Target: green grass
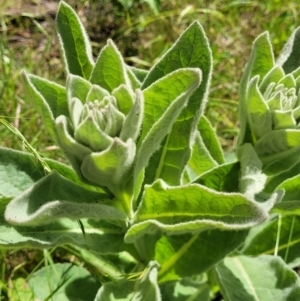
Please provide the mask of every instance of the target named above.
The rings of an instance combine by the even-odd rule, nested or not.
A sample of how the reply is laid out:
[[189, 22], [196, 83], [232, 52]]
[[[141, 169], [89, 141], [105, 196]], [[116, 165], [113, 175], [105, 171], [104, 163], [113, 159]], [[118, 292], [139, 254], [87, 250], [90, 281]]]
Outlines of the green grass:
[[[103, 0], [103, 1], [71, 0], [67, 2], [76, 9], [84, 23], [91, 38], [94, 55], [98, 54], [108, 38], [113, 38], [128, 63], [143, 68], [149, 68], [157, 57], [161, 56], [193, 20], [199, 20], [206, 32], [212, 47], [214, 60], [214, 71], [206, 114], [216, 129], [222, 145], [226, 150], [234, 150], [238, 128], [238, 87], [243, 69], [249, 57], [252, 43], [256, 36], [264, 31], [269, 30], [276, 55], [278, 54], [293, 30], [300, 24], [300, 1], [279, 0], [261, 1], [199, 0], [195, 1], [179, 0], [162, 1], [159, 14], [155, 15], [145, 3], [136, 2], [131, 8], [126, 9], [116, 1]], [[63, 83], [65, 77], [63, 64], [55, 30], [54, 11], [44, 12], [43, 0], [0, 0], [0, 117], [9, 122], [22, 133], [33, 148], [43, 155], [64, 160], [46, 131], [39, 116], [33, 111], [24, 93], [19, 71], [23, 68], [30, 72], [49, 79]], [[19, 277], [27, 278], [34, 269], [45, 261], [45, 253], [38, 251], [20, 251], [6, 250], [0, 254], [1, 268], [0, 285], [2, 285], [6, 295], [13, 296], [13, 282]], [[24, 141], [0, 123], [1, 145], [18, 149], [24, 149]], [[70, 254], [58, 248], [52, 253], [55, 260], [70, 260]]]

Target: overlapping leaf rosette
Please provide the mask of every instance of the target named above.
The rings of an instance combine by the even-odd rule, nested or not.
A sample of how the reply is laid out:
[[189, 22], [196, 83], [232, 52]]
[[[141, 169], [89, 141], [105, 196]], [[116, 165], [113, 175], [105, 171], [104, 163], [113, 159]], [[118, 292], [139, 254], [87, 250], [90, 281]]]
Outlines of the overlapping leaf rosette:
[[[136, 140], [138, 136], [143, 118], [143, 95], [139, 89], [134, 93], [131, 88], [124, 84], [122, 84], [110, 92], [97, 84], [93, 84], [77, 76], [70, 75], [66, 86], [69, 112], [69, 117], [61, 115], [56, 118], [56, 129], [58, 141], [61, 148], [82, 180], [105, 188], [116, 196], [124, 187], [130, 174], [136, 153]], [[111, 43], [108, 47], [113, 47]]]
[[299, 51], [297, 47], [300, 37], [300, 29], [297, 28], [286, 45], [277, 61], [274, 60], [273, 50], [267, 33], [260, 35], [254, 43], [251, 58], [245, 70], [241, 85], [240, 111], [241, 129], [239, 140], [239, 145], [246, 143], [251, 143], [263, 165], [263, 170], [266, 174], [273, 175], [284, 172], [288, 170], [300, 161], [300, 156], [300, 68]]

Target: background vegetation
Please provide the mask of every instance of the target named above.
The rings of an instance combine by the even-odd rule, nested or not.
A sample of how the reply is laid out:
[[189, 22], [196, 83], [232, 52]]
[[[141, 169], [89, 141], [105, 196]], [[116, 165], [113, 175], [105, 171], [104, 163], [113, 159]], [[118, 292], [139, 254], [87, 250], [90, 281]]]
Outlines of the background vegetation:
[[[157, 57], [161, 56], [189, 24], [194, 20], [199, 20], [208, 36], [213, 51], [214, 63], [214, 71], [206, 114], [216, 129], [222, 145], [228, 151], [234, 150], [236, 137], [238, 132], [238, 86], [244, 66], [249, 57], [252, 43], [256, 36], [266, 30], [270, 32], [271, 39], [276, 53], [280, 51], [286, 40], [295, 28], [300, 25], [300, 1], [279, 0], [257, 1], [205, 0], [160, 0], [139, 0], [67, 0], [69, 4], [75, 8], [86, 27], [91, 38], [94, 54], [98, 54], [108, 38], [113, 38], [128, 63], [138, 67], [149, 68]], [[40, 119], [28, 104], [24, 98], [19, 71], [23, 68], [30, 72], [55, 81], [63, 82], [65, 77], [63, 64], [55, 30], [55, 16], [59, 1], [29, 0], [0, 0], [0, 117], [15, 126], [35, 149], [44, 156], [60, 158], [61, 155], [46, 132]], [[23, 251], [7, 250], [0, 255], [1, 268], [0, 284], [13, 301], [19, 298], [15, 297], [13, 280], [20, 277], [27, 278], [33, 270], [44, 263], [45, 259], [49, 260], [48, 251], [27, 250]], [[0, 123], [1, 145], [18, 149], [24, 149], [24, 145], [19, 138]], [[65, 249], [58, 248], [50, 251], [55, 261], [78, 260]]]

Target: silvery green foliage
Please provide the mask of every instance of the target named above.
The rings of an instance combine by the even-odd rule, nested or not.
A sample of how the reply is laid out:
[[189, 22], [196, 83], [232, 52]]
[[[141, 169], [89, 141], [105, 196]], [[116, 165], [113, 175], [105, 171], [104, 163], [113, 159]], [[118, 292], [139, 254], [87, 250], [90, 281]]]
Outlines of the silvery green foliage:
[[239, 138], [240, 144], [247, 143], [251, 143], [254, 147], [256, 152], [263, 164], [263, 168], [264, 172], [271, 175], [275, 175], [286, 171], [298, 163], [300, 158], [298, 154], [300, 149], [300, 133], [299, 129], [300, 125], [300, 64], [298, 59], [299, 53], [297, 46], [299, 42], [299, 34], [300, 30], [298, 27], [295, 31], [285, 47], [279, 59], [275, 61], [271, 44], [269, 40], [269, 35], [265, 33], [259, 36], [254, 43], [251, 58], [246, 68], [241, 85], [241, 104], [240, 117], [242, 122], [241, 133]]
[[[226, 300], [235, 300], [236, 292], [243, 295], [243, 301], [258, 299], [258, 293], [253, 287], [262, 279], [272, 278], [264, 283], [265, 290], [273, 289], [280, 280], [285, 294], [279, 294], [282, 300], [299, 299], [299, 285], [294, 272], [277, 257], [272, 258], [261, 255], [280, 243], [263, 238], [264, 233], [276, 238], [277, 229], [274, 220], [274, 212], [280, 212], [284, 217], [284, 239], [299, 241], [300, 232], [293, 237], [287, 231], [289, 225], [300, 223], [295, 216], [299, 210], [299, 162], [297, 152], [299, 144], [299, 94], [300, 72], [298, 68], [298, 29], [293, 35], [279, 60], [275, 64], [268, 34], [263, 34], [255, 41], [252, 55], [241, 83], [241, 129], [237, 162], [227, 163], [212, 126], [203, 114], [208, 97], [212, 68], [212, 57], [209, 43], [199, 22], [195, 22], [186, 29], [174, 44], [149, 71], [128, 66], [113, 41], [109, 40], [94, 61], [88, 37], [75, 11], [62, 0], [59, 7], [56, 22], [67, 75], [65, 86], [22, 71], [29, 102], [39, 112], [47, 129], [69, 162], [70, 166], [32, 154], [0, 147], [0, 244], [4, 247], [19, 247], [26, 246], [43, 248], [69, 244], [76, 253], [108, 279], [98, 291], [94, 301], [121, 300], [210, 300], [211, 288], [218, 285]], [[300, 259], [295, 247], [291, 253], [283, 255], [290, 264]], [[235, 251], [245, 240], [241, 256], [236, 256], [229, 260], [226, 255]], [[230, 283], [239, 279], [239, 272], [243, 275], [243, 281], [232, 290]], [[32, 281], [35, 297], [44, 296]], [[254, 275], [255, 267], [264, 268], [258, 278]], [[60, 290], [61, 298], [68, 300], [68, 292]], [[284, 250], [290, 244], [283, 241], [279, 247]], [[218, 275], [217, 281], [209, 271], [214, 269]], [[63, 274], [67, 266], [61, 266], [60, 270]], [[267, 173], [280, 174], [270, 178]], [[249, 259], [247, 254], [259, 256]]]

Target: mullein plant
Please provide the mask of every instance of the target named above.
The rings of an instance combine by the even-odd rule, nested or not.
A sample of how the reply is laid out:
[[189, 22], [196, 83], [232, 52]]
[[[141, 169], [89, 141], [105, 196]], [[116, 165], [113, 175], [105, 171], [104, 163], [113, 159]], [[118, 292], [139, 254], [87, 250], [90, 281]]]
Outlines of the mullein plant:
[[[296, 300], [300, 298], [300, 281], [288, 264], [299, 261], [300, 255], [296, 251], [300, 233], [291, 231], [300, 223], [296, 215], [300, 207], [295, 190], [298, 179], [287, 174], [299, 165], [297, 153], [299, 112], [298, 30], [294, 33], [278, 63], [274, 63], [272, 48], [267, 34], [263, 34], [255, 41], [252, 55], [241, 82], [241, 132], [239, 139], [237, 162], [227, 163], [212, 127], [203, 113], [206, 105], [212, 70], [211, 50], [201, 25], [196, 21], [188, 27], [174, 44], [149, 71], [128, 66], [113, 42], [108, 40], [95, 62], [86, 33], [77, 15], [69, 5], [61, 1], [56, 19], [59, 38], [66, 67], [66, 85], [64, 86], [22, 71], [29, 103], [39, 111], [45, 125], [71, 165], [65, 165], [57, 161], [40, 157], [36, 152], [29, 153], [0, 148], [1, 206], [0, 242], [3, 248], [31, 247], [46, 248], [68, 244], [70, 249], [105, 276], [106, 281], [97, 285], [95, 301], [120, 300], [209, 300], [220, 290], [225, 300], [267, 300], [271, 289], [273, 300]], [[55, 294], [46, 287], [41, 293], [42, 277], [39, 283], [28, 281], [36, 298], [44, 299]], [[284, 228], [278, 236], [278, 215]], [[86, 301], [91, 299], [78, 291], [77, 296]], [[84, 281], [72, 275], [72, 282]]]

